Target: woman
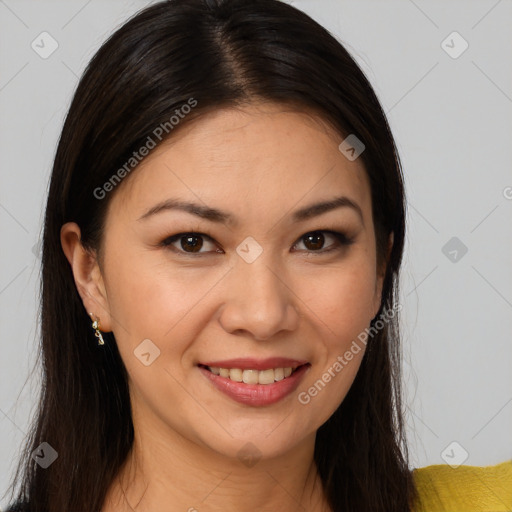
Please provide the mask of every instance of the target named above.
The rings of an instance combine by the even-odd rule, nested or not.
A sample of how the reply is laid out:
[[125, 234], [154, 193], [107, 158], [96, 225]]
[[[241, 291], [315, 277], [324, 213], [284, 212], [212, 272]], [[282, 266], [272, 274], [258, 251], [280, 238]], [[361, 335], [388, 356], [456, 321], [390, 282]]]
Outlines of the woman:
[[[407, 511], [423, 509], [437, 490], [428, 490], [429, 473], [421, 480], [409, 469], [400, 396], [398, 277], [405, 235], [405, 203], [400, 162], [387, 121], [370, 84], [346, 50], [324, 29], [298, 10], [277, 0], [240, 1], [176, 0], [152, 5], [127, 22], [98, 51], [81, 79], [64, 125], [55, 160], [47, 204], [43, 250], [42, 357], [45, 379], [39, 412], [18, 471], [20, 490], [14, 510], [118, 512], [156, 510]], [[488, 485], [500, 478], [512, 479], [510, 463]]]

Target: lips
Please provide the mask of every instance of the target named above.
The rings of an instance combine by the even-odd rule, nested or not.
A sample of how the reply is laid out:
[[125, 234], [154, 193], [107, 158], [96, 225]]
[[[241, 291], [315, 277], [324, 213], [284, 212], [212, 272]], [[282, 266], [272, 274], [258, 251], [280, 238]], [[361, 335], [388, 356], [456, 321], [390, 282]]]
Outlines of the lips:
[[291, 367], [293, 369], [305, 364], [309, 362], [305, 360], [298, 360], [281, 357], [271, 357], [273, 358], [260, 359], [244, 358], [240, 358], [225, 360], [202, 362], [198, 364], [203, 366], [225, 368], [231, 369], [232, 368], [239, 368], [243, 370], [247, 369], [262, 370]]
[[217, 390], [221, 391], [237, 402], [253, 406], [261, 406], [270, 405], [279, 401], [294, 391], [311, 366], [307, 361], [284, 358], [270, 358], [263, 360], [241, 358], [232, 360], [212, 361], [206, 363], [199, 363], [198, 367], [201, 372]]

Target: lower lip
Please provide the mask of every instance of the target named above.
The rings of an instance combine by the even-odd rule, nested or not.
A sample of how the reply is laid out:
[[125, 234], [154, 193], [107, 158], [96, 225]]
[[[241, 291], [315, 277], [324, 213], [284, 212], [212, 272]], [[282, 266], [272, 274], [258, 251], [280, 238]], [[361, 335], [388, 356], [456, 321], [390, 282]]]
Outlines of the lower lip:
[[276, 382], [272, 384], [246, 384], [242, 382], [237, 382], [227, 378], [219, 376], [202, 367], [198, 367], [201, 371], [212, 383], [215, 387], [237, 402], [253, 406], [264, 406], [273, 404], [279, 401], [294, 391], [298, 386], [310, 366], [306, 364], [300, 367], [288, 377]]

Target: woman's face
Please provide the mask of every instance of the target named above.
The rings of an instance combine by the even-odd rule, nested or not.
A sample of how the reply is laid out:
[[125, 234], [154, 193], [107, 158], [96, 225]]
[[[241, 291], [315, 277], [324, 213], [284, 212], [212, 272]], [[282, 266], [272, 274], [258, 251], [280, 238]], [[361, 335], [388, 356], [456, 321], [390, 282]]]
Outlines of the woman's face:
[[[134, 172], [118, 186], [109, 205], [104, 232], [101, 277], [104, 295], [86, 306], [100, 317], [102, 330], [113, 331], [128, 373], [134, 420], [153, 432], [177, 436], [232, 458], [245, 446], [255, 446], [254, 450], [267, 458], [285, 453], [311, 437], [343, 401], [360, 366], [365, 346], [348, 361], [345, 354], [376, 314], [380, 306], [382, 280], [376, 266], [376, 250], [369, 182], [360, 158], [350, 162], [338, 148], [343, 139], [315, 118], [268, 103], [218, 111], [185, 126], [170, 141], [152, 151]], [[199, 365], [225, 367], [220, 376]], [[310, 208], [343, 197], [338, 206]], [[186, 210], [172, 206], [178, 202], [197, 205]], [[286, 368], [303, 365], [288, 378]], [[342, 370], [333, 370], [343, 357]]]

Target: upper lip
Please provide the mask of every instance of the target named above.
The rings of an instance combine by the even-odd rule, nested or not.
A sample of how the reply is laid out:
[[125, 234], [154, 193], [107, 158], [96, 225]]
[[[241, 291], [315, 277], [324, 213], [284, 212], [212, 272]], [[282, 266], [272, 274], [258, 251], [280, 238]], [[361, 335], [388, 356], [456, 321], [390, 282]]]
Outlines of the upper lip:
[[199, 364], [211, 367], [217, 367], [229, 369], [250, 369], [261, 370], [290, 367], [293, 369], [308, 363], [306, 360], [299, 360], [282, 357], [272, 357], [264, 359], [242, 358], [238, 358], [234, 359], [204, 362], [200, 362]]

